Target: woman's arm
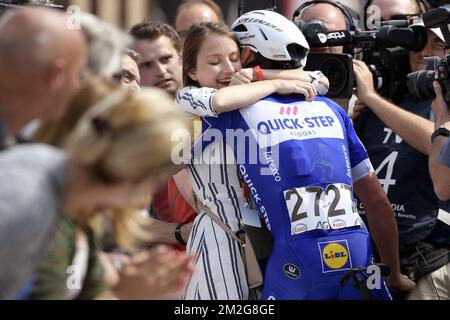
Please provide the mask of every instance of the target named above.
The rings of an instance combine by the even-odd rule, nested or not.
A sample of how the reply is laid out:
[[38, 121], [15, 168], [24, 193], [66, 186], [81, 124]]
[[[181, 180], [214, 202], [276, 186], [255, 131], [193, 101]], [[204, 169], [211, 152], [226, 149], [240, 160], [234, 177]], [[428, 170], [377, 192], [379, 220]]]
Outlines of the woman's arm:
[[317, 94], [314, 86], [310, 83], [303, 82], [298, 80], [278, 80], [268, 80], [230, 86], [219, 89], [206, 88], [206, 87], [201, 88], [190, 86], [184, 88], [177, 94], [176, 101], [179, 106], [183, 111], [193, 115], [199, 116], [216, 117], [221, 113], [235, 110], [246, 106], [256, 102], [274, 93], [285, 94], [303, 94], [307, 100], [313, 100]]
[[319, 82], [323, 84], [328, 90], [329, 84], [328, 78], [319, 71], [304, 71], [302, 67], [298, 69], [279, 70], [275, 69], [262, 69], [264, 78], [269, 80], [274, 79], [298, 80], [311, 83], [318, 78]]
[[[276, 79], [289, 80], [297, 80], [308, 83], [312, 83], [315, 85], [316, 89], [319, 94], [324, 95], [328, 92], [329, 87], [329, 83], [328, 78], [319, 71], [304, 71], [302, 67], [297, 69], [289, 69], [285, 70], [275, 69], [261, 69], [262, 75], [265, 80], [272, 80]], [[257, 81], [257, 77], [253, 68], [243, 68], [232, 77], [231, 85], [235, 85], [254, 82]]]
[[308, 83], [297, 80], [284, 80], [279, 79], [275, 80], [267, 80], [238, 85], [229, 86], [218, 90], [214, 95], [212, 101], [212, 106], [217, 114], [224, 112], [232, 111], [256, 102], [274, 93], [285, 94], [303, 94], [306, 100], [310, 101], [314, 99], [317, 93], [314, 87], [311, 83]]

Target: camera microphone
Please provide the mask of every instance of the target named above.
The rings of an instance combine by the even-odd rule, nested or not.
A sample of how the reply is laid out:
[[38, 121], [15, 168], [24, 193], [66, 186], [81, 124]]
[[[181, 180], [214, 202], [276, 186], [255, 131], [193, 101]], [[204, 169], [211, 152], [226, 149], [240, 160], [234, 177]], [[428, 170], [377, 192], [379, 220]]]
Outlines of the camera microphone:
[[341, 31], [326, 32], [322, 32], [310, 35], [307, 36], [307, 40], [311, 48], [312, 47], [321, 47], [342, 46], [348, 44], [352, 42], [352, 36], [350, 32], [346, 30], [339, 30]]

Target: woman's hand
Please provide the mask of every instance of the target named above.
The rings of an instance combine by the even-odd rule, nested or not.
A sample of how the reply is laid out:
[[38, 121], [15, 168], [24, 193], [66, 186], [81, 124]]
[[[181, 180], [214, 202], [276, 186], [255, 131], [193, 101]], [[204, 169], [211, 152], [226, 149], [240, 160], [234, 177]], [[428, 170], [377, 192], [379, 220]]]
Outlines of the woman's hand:
[[245, 68], [235, 73], [231, 79], [230, 85], [239, 85], [253, 82], [254, 78], [254, 75], [253, 68]]
[[276, 88], [277, 88], [275, 92], [279, 94], [301, 94], [305, 96], [305, 100], [309, 101], [313, 101], [317, 96], [317, 92], [313, 84], [297, 80], [271, 80], [276, 82]]
[[107, 286], [111, 288], [116, 286], [120, 281], [120, 273], [122, 269], [125, 264], [129, 264], [131, 261], [130, 257], [124, 254], [120, 253], [112, 253], [100, 252], [100, 259], [103, 267], [104, 273], [104, 278]]
[[193, 271], [192, 262], [195, 257], [167, 246], [159, 246], [151, 250], [146, 251], [133, 255], [129, 263], [124, 264], [123, 269], [120, 275], [120, 282], [114, 289], [115, 295], [120, 299], [144, 300], [167, 299], [182, 294]]

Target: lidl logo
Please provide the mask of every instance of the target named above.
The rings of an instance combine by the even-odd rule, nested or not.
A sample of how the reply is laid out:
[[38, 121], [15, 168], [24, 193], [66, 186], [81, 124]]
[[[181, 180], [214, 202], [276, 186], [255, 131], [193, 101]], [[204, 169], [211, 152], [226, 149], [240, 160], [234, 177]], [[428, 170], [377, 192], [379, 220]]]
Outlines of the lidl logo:
[[323, 243], [319, 243], [319, 246], [321, 254], [322, 263], [323, 271], [326, 272], [336, 271], [351, 268], [351, 261], [349, 248], [346, 240], [339, 241]]
[[348, 251], [345, 247], [338, 243], [331, 243], [326, 245], [322, 253], [324, 261], [327, 266], [332, 269], [340, 269], [345, 266], [348, 260]]

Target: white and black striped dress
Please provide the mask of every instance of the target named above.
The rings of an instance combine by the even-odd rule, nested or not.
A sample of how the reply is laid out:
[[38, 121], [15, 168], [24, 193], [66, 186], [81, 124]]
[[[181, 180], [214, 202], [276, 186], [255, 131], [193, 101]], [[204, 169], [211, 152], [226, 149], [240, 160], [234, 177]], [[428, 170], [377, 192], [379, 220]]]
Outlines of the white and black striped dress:
[[[184, 299], [203, 300], [219, 299], [232, 300], [248, 300], [248, 290], [243, 263], [240, 255], [239, 244], [233, 240], [215, 223], [204, 213], [199, 213], [195, 220], [193, 228], [187, 244], [187, 252], [196, 252], [195, 266], [196, 270], [190, 279]], [[193, 190], [198, 198], [213, 211], [234, 231], [238, 230], [241, 217], [240, 207], [244, 202], [233, 151], [230, 147], [221, 142], [212, 143], [204, 150], [202, 155], [198, 155], [190, 166], [188, 171]], [[212, 98], [217, 89], [208, 88], [186, 87], [177, 94], [177, 103], [187, 113], [198, 116], [218, 116], [212, 107]], [[212, 157], [216, 160], [215, 164], [209, 164]]]

